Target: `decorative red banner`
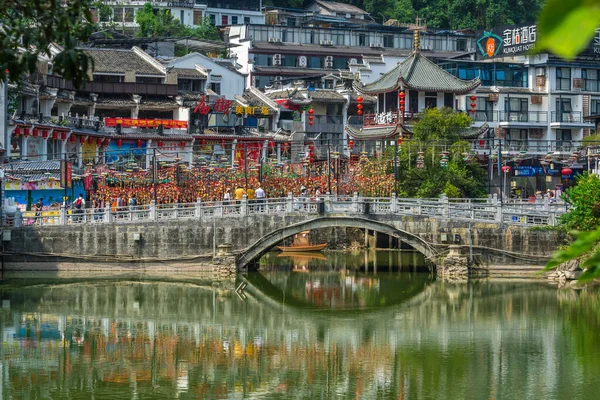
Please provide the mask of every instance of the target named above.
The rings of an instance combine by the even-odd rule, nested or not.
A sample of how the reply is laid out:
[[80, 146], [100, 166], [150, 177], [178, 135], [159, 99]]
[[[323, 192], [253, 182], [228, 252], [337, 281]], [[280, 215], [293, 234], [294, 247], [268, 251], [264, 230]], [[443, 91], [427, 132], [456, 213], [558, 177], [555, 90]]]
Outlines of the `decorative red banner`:
[[187, 129], [187, 121], [177, 120], [169, 120], [147, 119], [139, 119], [117, 118], [105, 118], [104, 123], [106, 127], [116, 127], [119, 123], [123, 127], [135, 127], [152, 128], [156, 128], [161, 124], [165, 129], [170, 128]]

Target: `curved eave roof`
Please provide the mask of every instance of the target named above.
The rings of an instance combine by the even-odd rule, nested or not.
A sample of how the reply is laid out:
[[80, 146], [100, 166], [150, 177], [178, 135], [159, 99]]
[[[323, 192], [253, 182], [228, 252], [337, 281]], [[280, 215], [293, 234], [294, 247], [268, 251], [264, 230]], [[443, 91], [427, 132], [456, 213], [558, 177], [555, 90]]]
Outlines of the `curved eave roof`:
[[468, 81], [463, 80], [456, 77], [441, 68], [419, 52], [415, 52], [405, 60], [400, 63], [377, 80], [371, 83], [364, 85], [355, 81], [353, 85], [356, 90], [362, 93], [369, 94], [375, 94], [401, 90], [402, 87], [419, 91], [440, 92], [447, 92], [457, 94], [462, 94], [471, 92], [477, 88], [481, 83], [479, 78]]
[[463, 139], [474, 139], [479, 137], [479, 136], [487, 131], [489, 127], [488, 123], [486, 121], [481, 127], [477, 128], [469, 128], [465, 129], [460, 132], [460, 137]]
[[397, 135], [401, 128], [401, 125], [387, 126], [368, 128], [363, 128], [357, 127], [350, 125], [346, 125], [345, 129], [347, 133], [351, 137], [356, 140], [361, 140], [382, 139], [391, 138]]

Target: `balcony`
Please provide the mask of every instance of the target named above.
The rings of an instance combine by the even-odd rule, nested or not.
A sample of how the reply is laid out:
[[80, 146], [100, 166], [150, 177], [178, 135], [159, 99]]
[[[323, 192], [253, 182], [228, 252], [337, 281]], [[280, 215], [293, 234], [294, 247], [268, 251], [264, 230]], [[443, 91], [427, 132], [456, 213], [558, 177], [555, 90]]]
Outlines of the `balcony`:
[[342, 133], [344, 128], [342, 118], [333, 116], [315, 115], [313, 123], [314, 122], [312, 126], [307, 123], [306, 128], [306, 132], [311, 133]]
[[561, 112], [553, 111], [551, 115], [552, 121], [552, 125], [572, 124], [587, 125], [591, 125], [591, 122], [585, 121], [583, 117], [582, 112]]
[[545, 155], [555, 153], [566, 155], [579, 150], [589, 144], [581, 141], [565, 140], [547, 140], [525, 139], [505, 139], [492, 138], [488, 139], [478, 139], [479, 143], [475, 143], [476, 149], [484, 154], [488, 154], [491, 146], [492, 154], [502, 150], [503, 157], [518, 157], [519, 153], [524, 152], [528, 154], [534, 154]]
[[178, 93], [178, 88], [176, 84], [134, 83], [136, 82], [87, 82], [81, 89], [76, 89], [71, 82], [57, 76], [47, 75], [46, 86], [62, 89], [101, 94], [128, 94], [176, 96]]
[[479, 122], [497, 122], [498, 120], [498, 113], [497, 111], [493, 111], [489, 110], [491, 111], [477, 111], [473, 114], [474, 113], [469, 113], [469, 115], [474, 121]]
[[545, 111], [514, 112], [513, 112], [499, 111], [499, 122], [504, 122], [506, 126], [512, 123], [543, 124], [547, 124], [548, 120], [548, 113]]

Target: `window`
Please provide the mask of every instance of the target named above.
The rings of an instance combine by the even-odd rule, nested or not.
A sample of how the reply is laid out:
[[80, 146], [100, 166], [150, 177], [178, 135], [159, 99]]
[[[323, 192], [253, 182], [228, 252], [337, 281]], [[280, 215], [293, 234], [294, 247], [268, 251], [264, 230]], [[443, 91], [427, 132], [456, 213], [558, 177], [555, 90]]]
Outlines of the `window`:
[[323, 68], [323, 57], [319, 57], [311, 56], [312, 57], [308, 57], [308, 67], [311, 68]]
[[113, 21], [118, 22], [122, 22], [123, 20], [123, 8], [114, 8], [113, 19]]
[[282, 30], [281, 33], [281, 41], [283, 42], [287, 42], [287, 32], [286, 30]]
[[556, 67], [556, 90], [571, 90], [571, 69], [564, 67]]
[[348, 59], [344, 57], [334, 57], [333, 60], [333, 68], [336, 69], [344, 69], [342, 70], [348, 69], [347, 63], [348, 65]]
[[210, 85], [210, 89], [218, 95], [222, 94], [221, 93], [221, 84], [217, 82], [211, 82]]
[[209, 24], [216, 25], [216, 18], [215, 14], [210, 14], [209, 16], [210, 22], [211, 23]]
[[418, 91], [410, 90], [409, 89], [408, 97], [409, 103], [409, 107], [407, 111], [411, 113], [415, 113], [419, 112], [418, 99]]
[[315, 33], [314, 31], [310, 31], [309, 36], [309, 42], [310, 44], [314, 44], [315, 42]]
[[557, 129], [556, 136], [557, 144], [557, 148], [565, 150], [565, 147], [569, 147], [572, 137], [571, 130], [565, 129]]
[[244, 24], [246, 24], [246, 25], [251, 23], [250, 18], [251, 17], [244, 17]]
[[526, 113], [528, 110], [528, 98], [516, 98], [512, 97], [505, 99], [505, 110], [510, 113]]
[[180, 16], [179, 21], [180, 19], [181, 24], [185, 24], [184, 19], [184, 10], [180, 10]]
[[572, 111], [571, 99], [567, 98], [556, 98], [556, 122], [573, 122], [574, 118]]
[[238, 16], [232, 16], [231, 19], [231, 24], [233, 25], [237, 25], [238, 23]]
[[296, 18], [290, 17], [288, 17], [287, 20], [287, 26], [292, 27], [296, 26]]
[[334, 45], [342, 46], [345, 45], [345, 37], [344, 32], [339, 32], [333, 31], [332, 34], [332, 40]]
[[228, 25], [228, 16], [226, 15], [222, 15], [221, 20], [221, 25]]
[[393, 48], [394, 46], [394, 36], [392, 35], [384, 35], [383, 38], [383, 46], [387, 48]]
[[452, 93], [444, 93], [444, 107], [452, 108], [453, 110], [454, 106], [454, 97]]
[[[494, 121], [493, 116], [493, 102], [489, 101], [487, 97], [480, 97], [478, 96], [475, 102], [476, 103], [475, 114], [471, 114], [475, 121]], [[466, 99], [465, 110], [471, 110], [471, 101], [467, 95]]]
[[584, 89], [587, 91], [596, 91], [596, 92], [600, 91], [600, 75], [599, 70], [595, 69], [582, 69], [582, 77], [584, 80]]
[[437, 93], [435, 92], [425, 92], [425, 107], [428, 108], [437, 108]]
[[197, 92], [202, 92], [203, 90], [203, 82], [202, 80], [192, 79], [178, 79], [178, 90], [180, 91]]
[[591, 102], [591, 106], [589, 114], [592, 115], [600, 115], [600, 99], [592, 99]]
[[466, 39], [457, 39], [456, 42], [456, 50], [459, 51], [466, 51], [467, 49], [467, 43]]
[[282, 57], [281, 64], [282, 66], [291, 67], [296, 67], [298, 58], [299, 57], [291, 55], [287, 55]]
[[366, 34], [362, 33], [358, 35], [358, 46], [366, 46]]
[[125, 8], [124, 11], [124, 21], [127, 22], [134, 22], [135, 12], [133, 8]]

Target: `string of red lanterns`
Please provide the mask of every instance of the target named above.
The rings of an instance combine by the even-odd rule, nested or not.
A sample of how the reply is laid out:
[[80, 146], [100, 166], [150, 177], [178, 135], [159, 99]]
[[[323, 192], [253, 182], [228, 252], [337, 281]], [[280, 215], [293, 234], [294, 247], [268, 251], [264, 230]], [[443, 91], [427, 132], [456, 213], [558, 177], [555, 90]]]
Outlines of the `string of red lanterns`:
[[363, 103], [363, 99], [360, 95], [356, 98], [357, 104], [357, 113], [358, 115], [362, 115], [363, 111], [363, 106], [362, 101]]
[[476, 109], [477, 105], [475, 102], [477, 99], [478, 98], [474, 95], [472, 95], [468, 98], [471, 100], [471, 105], [470, 103], [471, 109], [471, 113], [474, 114], [476, 113]]
[[311, 105], [308, 111], [309, 116], [308, 117], [309, 121], [309, 125], [312, 126], [314, 123], [314, 110]]
[[401, 118], [404, 118], [405, 104], [405, 99], [406, 95], [404, 91], [400, 91], [398, 95], [399, 99], [399, 106], [401, 114]]

